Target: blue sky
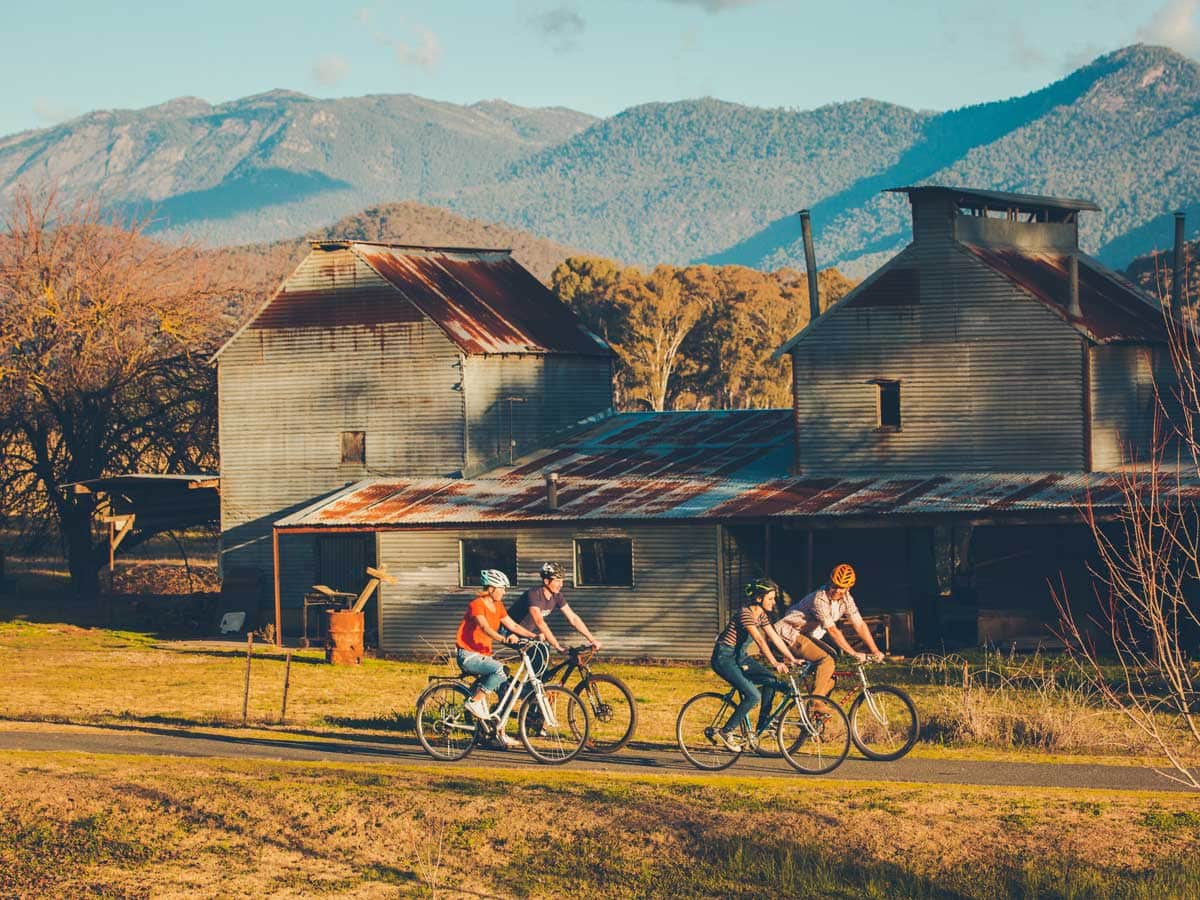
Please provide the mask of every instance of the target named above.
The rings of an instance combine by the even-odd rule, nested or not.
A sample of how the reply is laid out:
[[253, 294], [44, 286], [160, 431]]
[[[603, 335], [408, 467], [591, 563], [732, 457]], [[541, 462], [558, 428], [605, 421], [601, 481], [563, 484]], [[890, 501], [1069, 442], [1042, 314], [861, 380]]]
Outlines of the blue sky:
[[196, 4], [107, 4], [61, 0], [6, 9], [0, 51], [0, 76], [8, 87], [0, 98], [0, 134], [50, 125], [92, 109], [144, 107], [189, 94], [217, 103], [280, 87], [324, 97], [405, 92], [460, 103], [499, 97], [524, 106], [566, 106], [605, 116], [645, 101], [711, 96], [752, 105], [807, 108], [868, 96], [917, 108], [943, 109], [1021, 94], [1042, 86], [1101, 53], [1138, 41], [1165, 44], [1194, 57], [1200, 56], [1200, 0], [1131, 3], [1114, 0], [1010, 0], [946, 0], [906, 4], [876, 0], [842, 4], [793, 0], [529, 0], [332, 3], [307, 0], [211, 0]]

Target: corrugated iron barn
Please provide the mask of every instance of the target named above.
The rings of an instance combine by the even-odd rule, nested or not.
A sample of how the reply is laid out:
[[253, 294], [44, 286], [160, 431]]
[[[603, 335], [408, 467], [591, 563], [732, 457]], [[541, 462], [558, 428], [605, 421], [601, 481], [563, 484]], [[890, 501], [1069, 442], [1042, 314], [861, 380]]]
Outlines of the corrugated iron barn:
[[[860, 572], [859, 605], [890, 616], [894, 645], [968, 643], [1041, 633], [1052, 616], [1047, 581], [1052, 578], [1072, 596], [1090, 596], [1091, 535], [1079, 515], [1089, 501], [1102, 517], [1118, 512], [1123, 465], [1149, 449], [1155, 389], [1170, 373], [1162, 311], [1150, 297], [1078, 250], [1078, 214], [1094, 208], [1089, 202], [937, 187], [906, 188], [914, 214], [913, 243], [780, 349], [794, 360], [795, 409], [612, 414], [609, 350], [579, 327], [561, 305], [505, 254], [349, 243], [321, 244], [219, 357], [226, 575], [238, 564], [258, 573], [260, 597], [271, 565], [270, 530], [276, 524], [283, 631], [294, 634], [301, 594], [316, 580], [352, 590], [364, 560], [386, 563], [400, 582], [382, 587], [376, 621], [382, 650], [420, 653], [449, 642], [479, 567], [497, 565], [530, 586], [547, 558], [566, 564], [571, 603], [618, 654], [703, 658], [741, 580], [766, 571], [794, 594], [810, 590], [837, 561], [850, 560]], [[1200, 498], [1200, 484], [1179, 485], [1187, 499]]]
[[[351, 482], [374, 476], [459, 476], [476, 474], [544, 442], [549, 436], [583, 418], [612, 408], [612, 353], [604, 342], [585, 331], [566, 308], [505, 251], [415, 247], [359, 242], [314, 242], [310, 255], [217, 355], [221, 460], [223, 585], [243, 602], [268, 601], [273, 583], [272, 522]], [[286, 631], [296, 632], [301, 597], [314, 582], [358, 586], [365, 565], [376, 558], [373, 534], [293, 540], [281, 562]]]

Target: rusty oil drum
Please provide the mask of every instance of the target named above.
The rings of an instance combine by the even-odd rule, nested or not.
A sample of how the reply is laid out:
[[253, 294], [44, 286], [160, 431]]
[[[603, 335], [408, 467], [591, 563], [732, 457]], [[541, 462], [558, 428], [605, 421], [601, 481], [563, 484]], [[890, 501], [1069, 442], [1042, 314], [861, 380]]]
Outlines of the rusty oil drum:
[[361, 665], [363, 654], [365, 613], [346, 610], [331, 610], [326, 612], [329, 616], [326, 645], [326, 662], [336, 665]]

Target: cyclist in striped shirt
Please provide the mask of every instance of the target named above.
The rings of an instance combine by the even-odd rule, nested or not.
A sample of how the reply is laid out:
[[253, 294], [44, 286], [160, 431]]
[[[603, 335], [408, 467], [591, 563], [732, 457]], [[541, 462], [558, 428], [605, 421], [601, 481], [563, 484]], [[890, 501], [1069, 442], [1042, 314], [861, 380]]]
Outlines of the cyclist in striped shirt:
[[[717, 732], [718, 738], [728, 748], [735, 751], [742, 749], [740, 737], [733, 732], [747, 724], [749, 714], [761, 700], [758, 727], [760, 733], [765, 726], [778, 683], [773, 672], [761, 663], [747, 655], [751, 644], [757, 645], [762, 656], [779, 676], [787, 673], [787, 663], [794, 664], [798, 662], [770, 622], [769, 614], [775, 605], [779, 587], [769, 578], [759, 578], [745, 587], [747, 599], [744, 605], [732, 615], [729, 622], [716, 641], [711, 660], [711, 669], [740, 693], [739, 703], [726, 726]], [[777, 660], [769, 644], [774, 645], [786, 663]]]

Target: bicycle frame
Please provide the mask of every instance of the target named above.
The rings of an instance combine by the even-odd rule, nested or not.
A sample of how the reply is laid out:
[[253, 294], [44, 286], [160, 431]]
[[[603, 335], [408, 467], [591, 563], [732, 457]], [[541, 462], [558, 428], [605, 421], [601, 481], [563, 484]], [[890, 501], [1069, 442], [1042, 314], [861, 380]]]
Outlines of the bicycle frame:
[[527, 652], [528, 647], [538, 642], [532, 642], [518, 646], [522, 662], [509, 682], [507, 689], [497, 705], [494, 715], [485, 720], [479, 720], [479, 724], [497, 734], [504, 731], [521, 695], [521, 690], [527, 682], [534, 689], [539, 709], [548, 725], [557, 727], [558, 723], [553, 711], [545, 702], [544, 682], [538, 678]]
[[[580, 672], [581, 680], [586, 679], [592, 675], [589, 664], [580, 660], [580, 651], [585, 648], [573, 647], [568, 649], [568, 651], [564, 659], [550, 667], [545, 671], [541, 681], [545, 684], [557, 683], [565, 687], [567, 682], [576, 671]], [[561, 677], [555, 683], [555, 678], [562, 671]]]
[[[741, 729], [743, 733], [752, 743], [757, 742], [760, 733], [768, 732], [777, 726], [780, 716], [789, 703], [804, 695], [797, 680], [797, 676], [803, 677], [803, 667], [788, 670], [786, 680], [776, 679], [786, 688], [777, 692], [779, 698], [766, 719], [766, 724], [761, 732], [751, 727], [748, 721], [742, 724]], [[796, 703], [801, 722], [808, 731], [815, 732], [816, 726], [809, 717], [808, 711], [803, 704]], [[731, 687], [724, 695], [724, 702], [736, 708], [737, 702], [735, 698], [738, 692], [736, 688]]]

